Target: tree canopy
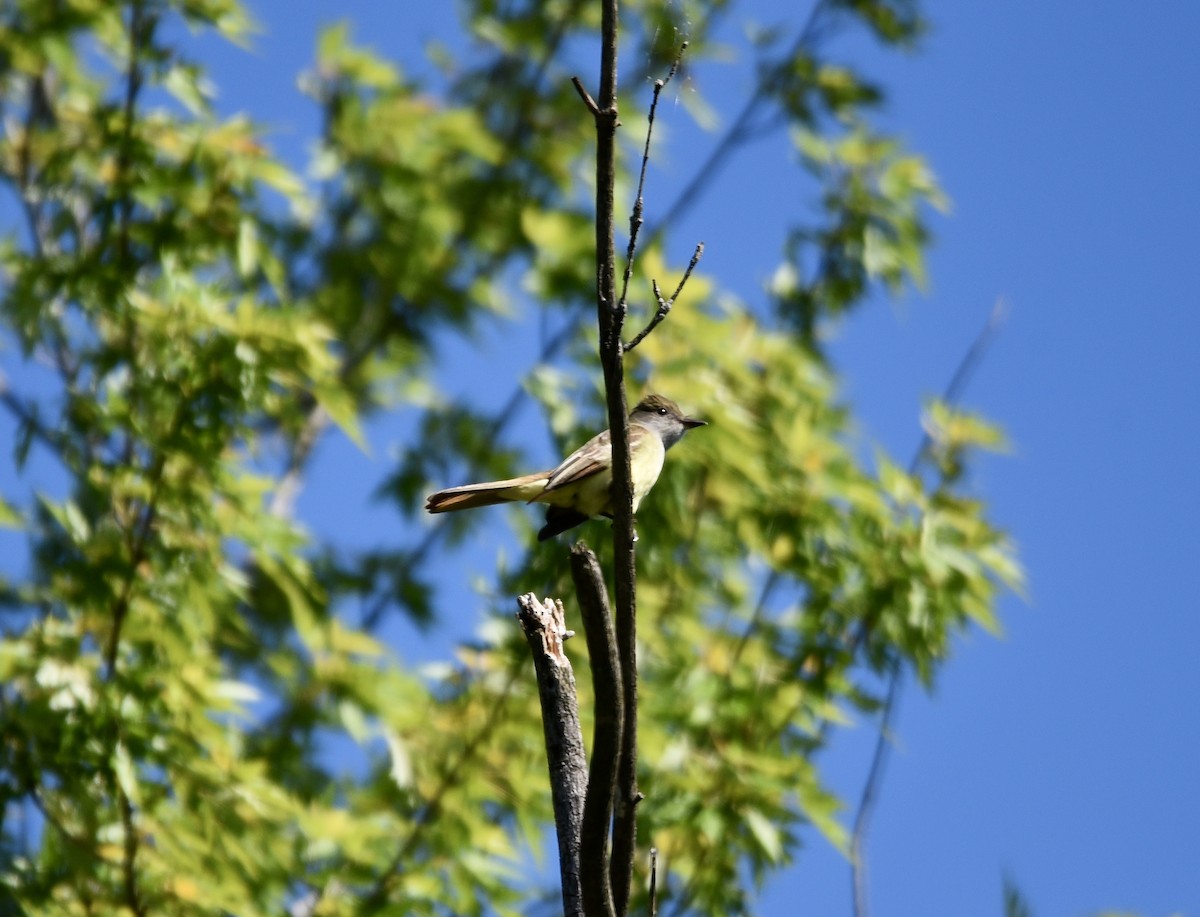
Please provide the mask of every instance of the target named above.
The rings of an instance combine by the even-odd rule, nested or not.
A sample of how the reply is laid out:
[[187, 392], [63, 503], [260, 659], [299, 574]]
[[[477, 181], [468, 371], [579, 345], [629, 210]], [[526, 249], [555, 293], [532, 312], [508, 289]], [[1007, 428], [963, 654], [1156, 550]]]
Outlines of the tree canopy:
[[[439, 555], [471, 533], [471, 515], [423, 519], [420, 503], [437, 486], [530, 471], [511, 429], [514, 404], [532, 398], [564, 450], [603, 426], [594, 318], [593, 126], [568, 78], [592, 76], [599, 9], [579, 1], [462, 3], [463, 46], [431, 48], [444, 78], [425, 84], [336, 25], [321, 34], [304, 88], [322, 117], [309, 171], [298, 175], [271, 150], [270, 123], [216, 114], [210, 74], [179, 37], [183, 25], [238, 43], [251, 40], [251, 16], [236, 0], [11, 0], [0, 13], [0, 179], [5, 187], [0, 398], [13, 491], [0, 495], [0, 520], [15, 551], [0, 579], [0, 863], [3, 911], [57, 914], [525, 914], [556, 899], [519, 865], [543, 846], [551, 817], [535, 683], [514, 613], [517, 593], [570, 594], [564, 545], [534, 546], [530, 514], [508, 516], [522, 544], [479, 601], [492, 626], [442, 664], [413, 667], [377, 637], [389, 615], [434, 627], [442, 618]], [[667, 392], [712, 423], [680, 447], [638, 515], [641, 723], [639, 836], [670, 864], [658, 886], [661, 913], [747, 914], [757, 883], [795, 858], [812, 828], [844, 848], [847, 822], [819, 777], [820, 750], [850, 711], [876, 712], [884, 679], [906, 671], [929, 684], [965, 627], [993, 627], [996, 592], [1021, 580], [1012, 552], [965, 481], [972, 452], [1000, 444], [996, 428], [945, 403], [927, 405], [922, 459], [863, 458], [819, 331], [886, 289], [922, 281], [927, 209], [943, 199], [926, 163], [871, 123], [885, 89], [824, 50], [828, 33], [857, 28], [888, 47], [915, 43], [924, 25], [914, 0], [822, 0], [760, 41], [759, 82], [725, 136], [732, 151], [763, 121], [788, 126], [815, 206], [795, 215], [768, 291], [729, 290], [699, 265], [674, 312], [626, 360], [631, 388]], [[380, 474], [377, 494], [397, 510], [396, 541], [353, 551], [295, 508], [318, 442], [342, 435], [359, 442], [364, 422], [386, 410], [410, 419], [412, 441]], [[622, 6], [622, 134], [618, 190], [628, 211], [650, 81], [665, 76], [686, 38], [688, 63], [720, 55], [711, 30], [741, 13], [734, 0], [636, 0]], [[439, 388], [439, 343], [509, 313], [515, 334], [539, 334], [540, 353], [496, 411]], [[673, 290], [683, 274], [669, 216], [645, 231], [633, 283]], [[332, 763], [328, 749], [350, 741], [368, 762], [350, 774]], [[586, 672], [586, 648], [569, 644], [571, 659]]]

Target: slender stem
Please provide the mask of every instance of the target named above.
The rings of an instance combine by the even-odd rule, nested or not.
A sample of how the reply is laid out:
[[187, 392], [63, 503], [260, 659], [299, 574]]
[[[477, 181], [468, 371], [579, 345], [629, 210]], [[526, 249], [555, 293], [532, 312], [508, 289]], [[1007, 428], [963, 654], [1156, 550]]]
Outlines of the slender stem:
[[852, 887], [852, 912], [855, 917], [868, 917], [867, 865], [865, 855], [865, 844], [868, 824], [874, 809], [887, 760], [887, 750], [890, 746], [893, 721], [896, 711], [902, 680], [899, 676], [900, 667], [897, 663], [890, 680], [876, 744], [855, 819], [851, 840], [849, 857], [851, 865]]
[[[627, 300], [627, 295], [635, 258], [639, 231], [643, 223], [644, 203], [643, 195], [649, 159], [654, 121], [661, 92], [677, 72], [688, 44], [685, 40], [681, 46], [679, 52], [666, 78], [655, 80], [652, 100], [647, 119], [647, 128], [635, 200], [630, 217], [630, 230], [620, 296], [620, 301], [623, 308]], [[577, 83], [576, 89], [582, 89]]]
[[618, 764], [610, 870], [613, 898], [618, 917], [627, 914], [636, 833], [634, 809], [639, 798], [636, 776], [637, 752], [636, 569], [631, 473], [628, 434], [628, 412], [623, 376], [623, 350], [621, 340], [624, 312], [617, 296], [614, 239], [614, 207], [616, 129], [618, 125], [617, 80], [618, 0], [602, 0], [600, 81], [595, 118], [597, 133], [596, 212], [597, 312], [600, 335], [600, 357], [604, 375], [609, 426], [611, 432], [613, 472], [612, 490], [616, 637], [620, 657], [624, 708], [622, 738]]
[[657, 913], [657, 848], [651, 848], [650, 855], [650, 874], [649, 897], [649, 913], [650, 917], [656, 917]]
[[133, 914], [142, 917], [147, 913], [138, 889], [136, 867], [136, 858], [138, 850], [138, 841], [132, 804], [124, 790], [120, 788], [118, 782], [118, 800], [121, 816], [123, 839], [123, 854], [122, 869], [125, 904]]
[[643, 330], [623, 347], [626, 353], [632, 350], [664, 320], [683, 289], [702, 256], [704, 249], [704, 242], [697, 244], [692, 257], [678, 286], [669, 298], [664, 298], [656, 280], [652, 280], [652, 287], [658, 306], [655, 314]]
[[[941, 400], [948, 404], [953, 404], [959, 400], [961, 394], [1006, 320], [1008, 313], [1008, 302], [1001, 297], [996, 300], [985, 324], [962, 358], [944, 391]], [[931, 435], [926, 432], [910, 463], [908, 470], [910, 474], [915, 474], [921, 464], [927, 457], [932, 441]]]

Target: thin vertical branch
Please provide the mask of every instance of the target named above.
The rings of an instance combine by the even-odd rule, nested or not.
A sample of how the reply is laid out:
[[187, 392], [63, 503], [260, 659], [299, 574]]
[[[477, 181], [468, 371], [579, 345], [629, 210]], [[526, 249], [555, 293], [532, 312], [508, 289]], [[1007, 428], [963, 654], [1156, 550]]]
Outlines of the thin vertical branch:
[[617, 64], [618, 0], [604, 0], [602, 15], [602, 48], [599, 103], [601, 115], [597, 120], [597, 224], [598, 313], [609, 425], [613, 447], [613, 471], [615, 624], [622, 679], [623, 723], [614, 807], [610, 871], [613, 896], [617, 917], [624, 917], [628, 910], [636, 836], [635, 808], [640, 796], [637, 787], [637, 694], [638, 678], [636, 654], [636, 559], [628, 428], [628, 412], [623, 376], [622, 328], [625, 316], [624, 305], [617, 300], [614, 237], [615, 132], [618, 124], [617, 98]]
[[857, 917], [868, 917], [869, 911], [867, 881], [867, 866], [865, 854], [865, 842], [870, 818], [873, 813], [887, 760], [887, 751], [891, 745], [892, 723], [895, 716], [902, 680], [900, 676], [901, 667], [898, 663], [894, 668], [890, 680], [876, 743], [856, 815], [851, 838], [849, 857], [851, 865], [853, 914]]
[[[666, 227], [679, 220], [685, 212], [697, 203], [702, 193], [714, 184], [713, 178], [737, 149], [755, 135], [754, 122], [763, 106], [770, 98], [771, 76], [763, 75], [752, 94], [707, 158], [700, 166], [658, 223], [653, 225], [648, 234], [651, 239], [656, 238]], [[832, 5], [830, 0], [816, 0], [797, 36], [783, 59], [791, 59], [818, 40], [824, 23]]]
[[[597, 700], [597, 718], [608, 717], [621, 733], [610, 752], [616, 763], [615, 787], [611, 791], [612, 838], [608, 874], [612, 902], [603, 901], [603, 912], [623, 917], [628, 912], [636, 836], [636, 806], [641, 797], [637, 787], [636, 563], [627, 402], [624, 385], [622, 332], [627, 310], [626, 300], [643, 212], [643, 192], [655, 108], [662, 88], [678, 69], [678, 56], [666, 80], [656, 81], [636, 199], [630, 219], [630, 235], [621, 289], [618, 295], [614, 236], [615, 224], [616, 129], [619, 124], [617, 101], [618, 0], [601, 0], [601, 59], [598, 96], [594, 101], [577, 78], [572, 82], [594, 119], [597, 135], [596, 192], [596, 251], [597, 317], [612, 453], [611, 501], [613, 516], [616, 663], [621, 685], [616, 707], [610, 712]], [[609, 822], [607, 771], [602, 784], [591, 780], [585, 812], [585, 838], [597, 821]], [[635, 339], [635, 345], [664, 318], [671, 305], [656, 291], [660, 309], [645, 331]], [[602, 751], [598, 745], [593, 750], [593, 777]], [[583, 863], [603, 861], [604, 851], [599, 850]], [[685, 283], [702, 250], [700, 246], [684, 279]], [[589, 646], [597, 629], [589, 626]], [[581, 602], [586, 589], [577, 581]]]
[[657, 848], [651, 848], [650, 855], [650, 873], [649, 896], [649, 913], [650, 917], [656, 917], [657, 913], [657, 857], [658, 853]]
[[612, 453], [612, 489], [616, 639], [619, 653], [624, 708], [614, 807], [610, 871], [613, 900], [618, 917], [627, 913], [635, 839], [635, 807], [639, 797], [636, 779], [637, 749], [636, 581], [632, 487], [628, 434], [628, 411], [623, 378], [623, 353], [621, 336], [625, 314], [617, 293], [614, 236], [615, 223], [616, 129], [618, 125], [617, 80], [618, 0], [601, 0], [601, 58], [598, 95], [594, 104], [576, 83], [595, 120], [597, 138], [596, 205], [597, 316]]
[[141, 899], [137, 881], [136, 860], [138, 849], [138, 841], [132, 804], [123, 788], [118, 784], [118, 799], [122, 825], [123, 841], [122, 876], [125, 905], [137, 917], [146, 917], [146, 909]]
[[[644, 199], [643, 194], [650, 155], [653, 127], [658, 104], [662, 91], [676, 73], [681, 63], [682, 57], [688, 46], [688, 42], [684, 41], [666, 77], [655, 81], [652, 99], [647, 119], [647, 128], [635, 200], [630, 217], [630, 230], [620, 296], [622, 307], [626, 304], [629, 284], [632, 274], [636, 252], [639, 231], [644, 221]], [[627, 346], [626, 351], [632, 348]]]
[[595, 697], [595, 717], [592, 752], [579, 853], [584, 903], [588, 917], [611, 917], [616, 913], [611, 878], [611, 865], [608, 843], [621, 747], [625, 709], [618, 646], [602, 570], [595, 554], [580, 543], [571, 550], [571, 569], [587, 640]]

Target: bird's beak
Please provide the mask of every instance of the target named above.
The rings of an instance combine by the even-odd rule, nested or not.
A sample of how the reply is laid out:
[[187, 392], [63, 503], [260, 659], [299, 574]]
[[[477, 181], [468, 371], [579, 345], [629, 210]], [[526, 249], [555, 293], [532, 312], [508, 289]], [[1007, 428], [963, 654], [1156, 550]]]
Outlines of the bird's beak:
[[701, 426], [707, 425], [707, 421], [689, 417], [683, 417], [682, 422], [685, 428], [689, 429]]

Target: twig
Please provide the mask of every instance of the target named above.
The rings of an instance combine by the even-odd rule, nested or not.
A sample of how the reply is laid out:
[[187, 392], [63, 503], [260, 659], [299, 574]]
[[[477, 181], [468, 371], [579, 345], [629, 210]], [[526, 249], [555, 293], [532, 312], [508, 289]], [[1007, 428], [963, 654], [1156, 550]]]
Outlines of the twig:
[[853, 913], [856, 917], [867, 917], [869, 910], [866, 876], [867, 866], [864, 849], [869, 820], [873, 811], [887, 759], [887, 751], [891, 746], [892, 723], [897, 707], [902, 681], [900, 677], [901, 668], [898, 663], [893, 669], [884, 706], [877, 739], [868, 773], [856, 814], [850, 845], [850, 857], [852, 879]]
[[629, 284], [636, 253], [638, 234], [643, 223], [644, 203], [643, 193], [650, 154], [650, 149], [655, 115], [662, 90], [677, 72], [688, 44], [685, 40], [682, 44], [666, 78], [655, 80], [652, 100], [648, 114], [646, 134], [635, 200], [630, 217], [630, 233], [627, 247], [620, 299], [621, 304], [626, 303]]
[[118, 788], [118, 800], [121, 817], [123, 838], [123, 849], [122, 870], [125, 901], [126, 906], [138, 917], [145, 917], [146, 910], [138, 889], [136, 867], [136, 858], [138, 850], [138, 839], [134, 822], [133, 806], [124, 790], [116, 780]]
[[563, 650], [563, 643], [572, 633], [566, 629], [563, 603], [548, 598], [540, 603], [532, 593], [518, 597], [518, 615], [533, 658], [539, 692], [558, 844], [563, 903], [565, 917], [583, 917], [585, 900], [581, 888], [581, 863], [591, 862], [582, 858], [581, 836], [584, 822], [584, 802], [590, 782], [579, 719], [578, 704], [572, 667]]
[[[766, 99], [769, 86], [768, 78], [764, 77], [758, 84], [754, 92], [715, 147], [657, 224], [653, 226], [649, 234], [651, 238], [657, 237], [664, 228], [678, 221], [682, 214], [697, 202], [700, 192], [711, 185], [710, 179], [725, 163], [741, 144], [753, 136], [752, 121]], [[817, 0], [795, 41], [788, 52], [787, 57], [794, 57], [808, 45], [816, 40], [829, 0]]]
[[650, 917], [656, 917], [657, 913], [657, 859], [658, 853], [657, 848], [652, 847], [650, 851], [650, 873], [649, 896], [649, 913]]
[[[1002, 297], [998, 297], [994, 304], [985, 324], [961, 360], [943, 393], [941, 400], [949, 405], [958, 401], [963, 391], [998, 333], [1007, 319], [1009, 309], [1007, 301]], [[915, 474], [921, 463], [927, 457], [932, 441], [932, 435], [926, 431], [908, 467], [909, 474]]]
[[698, 244], [680, 282], [675, 290], [669, 298], [664, 299], [659, 288], [657, 280], [652, 280], [652, 289], [658, 304], [658, 309], [647, 325], [629, 343], [625, 344], [623, 350], [627, 353], [632, 350], [664, 320], [683, 289], [702, 256], [704, 249], [704, 242]]

